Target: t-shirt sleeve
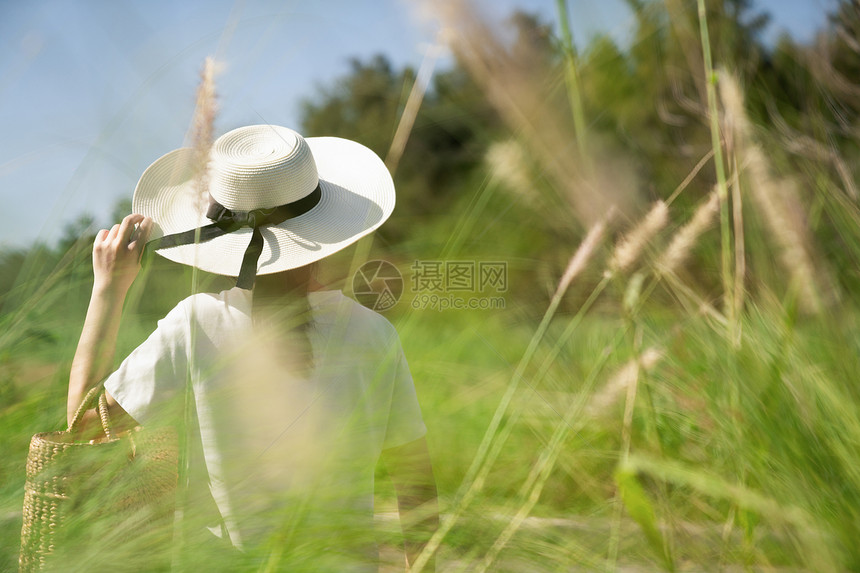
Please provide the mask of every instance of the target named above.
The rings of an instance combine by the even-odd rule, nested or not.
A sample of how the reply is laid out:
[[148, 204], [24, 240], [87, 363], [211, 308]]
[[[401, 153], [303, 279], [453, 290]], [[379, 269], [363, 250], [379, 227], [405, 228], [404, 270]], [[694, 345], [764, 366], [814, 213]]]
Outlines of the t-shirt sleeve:
[[107, 391], [114, 397], [121, 407], [139, 423], [146, 424], [167, 410], [166, 406], [185, 386], [187, 361], [186, 332], [189, 327], [184, 308], [181, 303], [158, 322], [156, 330], [124, 360], [118, 369], [106, 379], [104, 385]]
[[423, 421], [412, 377], [398, 337], [394, 335], [391, 351], [394, 355], [393, 367], [392, 371], [394, 377], [392, 395], [383, 449], [395, 447], [417, 440], [426, 434], [426, 428]]

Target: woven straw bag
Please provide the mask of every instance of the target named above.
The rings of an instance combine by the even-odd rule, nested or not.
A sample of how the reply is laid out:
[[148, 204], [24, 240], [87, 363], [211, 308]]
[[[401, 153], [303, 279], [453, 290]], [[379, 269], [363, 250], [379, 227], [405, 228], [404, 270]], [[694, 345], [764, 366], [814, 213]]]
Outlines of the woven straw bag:
[[[179, 449], [176, 431], [172, 428], [151, 429], [139, 427], [117, 434], [112, 430], [103, 389], [100, 384], [88, 392], [66, 431], [39, 433], [32, 437], [27, 462], [19, 572], [67, 570], [108, 564], [106, 553], [115, 561], [125, 555], [147, 555], [149, 570], [156, 570], [157, 561], [169, 561], [176, 493]], [[91, 441], [82, 441], [79, 430], [84, 411], [97, 406], [105, 436]]]

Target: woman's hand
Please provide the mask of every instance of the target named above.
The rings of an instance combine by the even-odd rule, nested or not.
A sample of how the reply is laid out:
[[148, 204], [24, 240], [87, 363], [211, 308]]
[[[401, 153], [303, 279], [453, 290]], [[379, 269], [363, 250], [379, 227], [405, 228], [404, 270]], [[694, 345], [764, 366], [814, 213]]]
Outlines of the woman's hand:
[[125, 217], [121, 223], [115, 225], [109, 230], [100, 230], [95, 239], [93, 249], [94, 290], [124, 297], [139, 271], [141, 255], [152, 229], [152, 219], [139, 214], [132, 214]]

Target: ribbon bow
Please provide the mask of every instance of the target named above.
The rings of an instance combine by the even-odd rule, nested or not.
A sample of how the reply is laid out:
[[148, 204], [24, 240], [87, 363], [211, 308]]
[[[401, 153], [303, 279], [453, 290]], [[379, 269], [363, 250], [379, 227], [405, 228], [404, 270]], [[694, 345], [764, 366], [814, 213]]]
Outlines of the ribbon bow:
[[260, 229], [263, 225], [275, 225], [308, 212], [319, 203], [321, 196], [321, 189], [319, 185], [309, 195], [296, 201], [272, 208], [243, 211], [235, 211], [228, 209], [216, 201], [211, 196], [207, 216], [214, 223], [197, 228], [161, 237], [147, 243], [146, 249], [150, 251], [195, 243], [197, 241], [202, 243], [246, 227], [253, 228], [251, 240], [245, 252], [236, 284], [240, 288], [249, 290], [253, 288], [256, 278], [257, 264], [263, 248], [263, 239]]

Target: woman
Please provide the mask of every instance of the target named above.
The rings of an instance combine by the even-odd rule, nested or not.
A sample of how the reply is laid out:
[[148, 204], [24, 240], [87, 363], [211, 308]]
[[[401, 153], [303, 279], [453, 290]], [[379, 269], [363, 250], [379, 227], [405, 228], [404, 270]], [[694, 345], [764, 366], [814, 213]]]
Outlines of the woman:
[[138, 272], [143, 247], [153, 235], [150, 247], [169, 259], [215, 273], [237, 277], [237, 287], [217, 294], [196, 294], [180, 302], [104, 383], [112, 420], [125, 427], [174, 423], [187, 411], [193, 412], [189, 489], [191, 500], [185, 519], [209, 530], [202, 539], [216, 539], [278, 567], [342, 570], [375, 570], [372, 537], [373, 468], [381, 456], [396, 486], [409, 563], [416, 558], [437, 521], [435, 489], [415, 390], [395, 330], [384, 318], [334, 291], [325, 291], [313, 278], [314, 263], [358, 240], [381, 225], [394, 208], [394, 189], [389, 172], [374, 153], [357, 143], [339, 138], [307, 138], [287, 128], [264, 125], [235, 129], [214, 142], [208, 170], [209, 198], [197, 194], [191, 149], [176, 150], [155, 161], [143, 174], [134, 193], [134, 213], [111, 229], [99, 231], [94, 244], [94, 290], [70, 376], [68, 410], [70, 418], [86, 392], [109, 373], [125, 295]]

